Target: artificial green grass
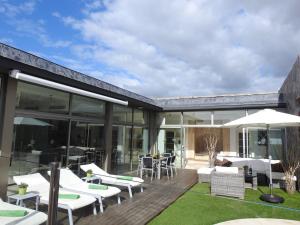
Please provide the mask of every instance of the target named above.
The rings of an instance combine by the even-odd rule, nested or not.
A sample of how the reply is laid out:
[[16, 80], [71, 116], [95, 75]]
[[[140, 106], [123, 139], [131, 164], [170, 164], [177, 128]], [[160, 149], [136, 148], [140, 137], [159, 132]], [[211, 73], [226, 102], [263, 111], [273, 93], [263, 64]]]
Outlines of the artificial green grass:
[[265, 205], [265, 203], [258, 198], [263, 192], [268, 193], [268, 187], [261, 187], [256, 191], [250, 189], [246, 189], [245, 201], [229, 198], [209, 196], [209, 186], [206, 184], [197, 184], [192, 188], [149, 223], [151, 225], [161, 224], [168, 225], [209, 225], [235, 219], [246, 218], [275, 218], [295, 220], [300, 220], [300, 194], [289, 195], [282, 190], [278, 189], [274, 189], [274, 194], [277, 194], [285, 198], [285, 202], [282, 204], [271, 204]]

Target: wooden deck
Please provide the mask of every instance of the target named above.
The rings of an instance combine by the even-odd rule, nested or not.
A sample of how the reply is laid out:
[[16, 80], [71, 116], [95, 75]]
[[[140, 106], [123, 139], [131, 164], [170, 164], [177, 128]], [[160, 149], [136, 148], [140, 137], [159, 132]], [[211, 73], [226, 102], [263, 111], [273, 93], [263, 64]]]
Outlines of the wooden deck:
[[[91, 206], [83, 210], [75, 211], [73, 218], [76, 225], [136, 225], [147, 224], [149, 221], [160, 213], [184, 193], [197, 182], [197, 175], [195, 170], [178, 170], [178, 174], [174, 178], [169, 180], [164, 175], [161, 180], [153, 180], [151, 183], [149, 178], [147, 178], [144, 187], [144, 192], [141, 194], [139, 189], [135, 191], [133, 199], [129, 199], [128, 192], [122, 190], [122, 205], [117, 205], [115, 198], [105, 200], [106, 207], [103, 214], [93, 215]], [[58, 224], [63, 225], [61, 224], [67, 225], [68, 223], [67, 213], [63, 211], [58, 214], [59, 219]]]

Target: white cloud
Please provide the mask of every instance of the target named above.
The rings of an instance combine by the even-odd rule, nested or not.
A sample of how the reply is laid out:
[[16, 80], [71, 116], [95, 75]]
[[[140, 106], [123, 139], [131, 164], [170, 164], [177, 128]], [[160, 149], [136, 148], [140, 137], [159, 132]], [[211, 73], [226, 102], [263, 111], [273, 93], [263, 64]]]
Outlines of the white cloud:
[[32, 14], [35, 9], [37, 0], [31, 0], [24, 2], [21, 3], [17, 5], [10, 3], [10, 1], [6, 0], [0, 0], [0, 13], [4, 14], [9, 17], [15, 17], [21, 14], [26, 14], [28, 15]]
[[9, 24], [16, 31], [17, 31], [19, 36], [25, 36], [37, 39], [43, 46], [48, 47], [57, 48], [66, 47], [70, 46], [71, 42], [63, 40], [55, 40], [51, 38], [46, 30], [45, 25], [45, 21], [41, 19], [32, 19], [31, 16], [36, 9], [37, 4], [38, 0], [28, 0], [18, 4], [14, 4], [7, 0], [0, 0], [0, 13], [6, 17], [5, 23]]
[[80, 47], [76, 46], [72, 48], [75, 53], [84, 60], [90, 59], [93, 63], [99, 62], [126, 72], [131, 75], [126, 78], [123, 73], [119, 79], [113, 74], [103, 75], [104, 79], [131, 90], [149, 96], [199, 95], [236, 92], [277, 91], [300, 50], [300, 22], [297, 11], [300, 7], [300, 2], [296, 0], [287, 2], [281, 1], [256, 1], [238, 2], [233, 0], [221, 1], [161, 0], [157, 1], [149, 0], [118, 0], [116, 1], [98, 1], [90, 2], [82, 14], [83, 18], [77, 18], [55, 14], [59, 18], [68, 26], [79, 32], [85, 42]]

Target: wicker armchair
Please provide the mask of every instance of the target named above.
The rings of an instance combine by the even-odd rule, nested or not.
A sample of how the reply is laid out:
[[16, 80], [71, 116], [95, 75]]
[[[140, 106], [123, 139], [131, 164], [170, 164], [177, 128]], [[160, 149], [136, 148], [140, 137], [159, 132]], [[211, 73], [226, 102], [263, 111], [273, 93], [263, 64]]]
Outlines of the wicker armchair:
[[244, 170], [239, 168], [238, 173], [224, 173], [216, 171], [213, 171], [211, 175], [211, 195], [220, 195], [225, 196], [236, 197], [244, 200], [245, 186]]

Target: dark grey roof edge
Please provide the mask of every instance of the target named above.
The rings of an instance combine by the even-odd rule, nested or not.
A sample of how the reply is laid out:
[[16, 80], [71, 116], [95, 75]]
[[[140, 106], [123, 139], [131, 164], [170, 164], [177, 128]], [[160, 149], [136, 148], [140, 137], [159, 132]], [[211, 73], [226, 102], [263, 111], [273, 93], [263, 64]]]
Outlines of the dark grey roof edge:
[[0, 42], [0, 56], [8, 59], [13, 60], [26, 65], [34, 67], [38, 69], [45, 70], [51, 73], [58, 75], [95, 87], [103, 89], [109, 92], [115, 93], [122, 96], [146, 103], [153, 106], [158, 107], [153, 99], [134, 93], [106, 82], [87, 75], [68, 68], [55, 63], [38, 56], [32, 54], [25, 51], [21, 50]]
[[251, 96], [255, 96], [259, 95], [260, 96], [273, 95], [277, 95], [280, 93], [276, 92], [265, 92], [263, 93], [239, 93], [231, 94], [233, 93], [227, 94], [210, 95], [206, 96], [182, 96], [176, 97], [159, 97], [153, 98], [154, 100], [160, 102], [158, 101], [171, 100], [182, 100], [186, 99], [191, 100], [189, 99], [194, 99], [205, 98], [203, 99], [213, 98], [228, 97], [226, 98], [235, 97], [240, 97]]
[[200, 105], [186, 106], [169, 106], [163, 107], [163, 111], [195, 111], [200, 110], [198, 111], [215, 110], [231, 110], [246, 109], [273, 108], [285, 108], [287, 104], [283, 103], [263, 103], [261, 104], [246, 104], [218, 105], [204, 105], [198, 106]]
[[186, 110], [190, 110], [221, 109], [246, 108], [250, 108], [275, 107], [285, 107], [285, 103], [282, 98], [282, 95], [278, 93], [265, 93], [243, 94], [233, 94], [210, 96], [200, 96], [186, 97], [164, 98], [156, 99], [157, 104], [162, 107], [164, 111], [172, 111], [185, 109]]

